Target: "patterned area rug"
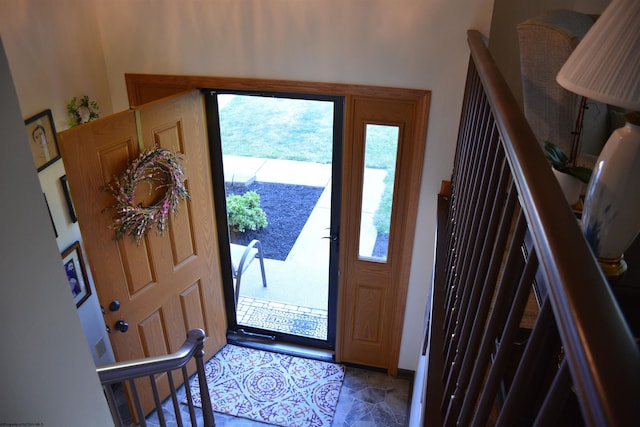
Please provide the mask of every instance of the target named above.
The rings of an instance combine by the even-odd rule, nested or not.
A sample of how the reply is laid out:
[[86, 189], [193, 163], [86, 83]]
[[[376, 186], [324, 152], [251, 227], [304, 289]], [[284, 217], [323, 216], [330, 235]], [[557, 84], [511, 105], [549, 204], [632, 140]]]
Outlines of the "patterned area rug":
[[[338, 398], [344, 377], [345, 368], [341, 365], [230, 345], [225, 345], [205, 366], [206, 377], [214, 411], [251, 419], [281, 426], [311, 426], [318, 427], [331, 425]], [[197, 375], [192, 382], [191, 389], [194, 405], [201, 407], [198, 379]]]
[[327, 320], [326, 316], [308, 314], [276, 309], [269, 307], [254, 307], [250, 313], [248, 319], [241, 322], [244, 325], [272, 330], [285, 333], [323, 340], [327, 340]]

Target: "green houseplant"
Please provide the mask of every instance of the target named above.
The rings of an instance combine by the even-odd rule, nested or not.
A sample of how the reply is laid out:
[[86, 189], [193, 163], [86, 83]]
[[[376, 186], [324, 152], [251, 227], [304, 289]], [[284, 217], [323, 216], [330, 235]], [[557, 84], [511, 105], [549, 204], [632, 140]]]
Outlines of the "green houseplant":
[[66, 106], [69, 117], [68, 126], [72, 127], [98, 119], [100, 116], [98, 103], [89, 99], [90, 98], [86, 95], [79, 100], [75, 97], [72, 98]]
[[571, 159], [558, 147], [549, 141], [545, 141], [544, 146], [545, 155], [551, 164], [554, 174], [558, 182], [562, 189], [568, 203], [572, 206], [578, 202], [585, 184], [589, 182], [592, 172], [590, 168], [582, 166], [576, 166], [575, 159]]
[[228, 223], [231, 230], [236, 232], [243, 233], [248, 229], [256, 231], [265, 227], [268, 225], [266, 214], [260, 206], [260, 195], [254, 191], [248, 191], [242, 195], [232, 195], [228, 196], [226, 201], [228, 217]]
[[544, 147], [545, 153], [553, 168], [558, 171], [572, 176], [586, 184], [588, 183], [592, 173], [592, 169], [582, 166], [575, 165], [575, 160], [571, 160], [561, 149], [554, 144], [548, 141], [544, 141]]

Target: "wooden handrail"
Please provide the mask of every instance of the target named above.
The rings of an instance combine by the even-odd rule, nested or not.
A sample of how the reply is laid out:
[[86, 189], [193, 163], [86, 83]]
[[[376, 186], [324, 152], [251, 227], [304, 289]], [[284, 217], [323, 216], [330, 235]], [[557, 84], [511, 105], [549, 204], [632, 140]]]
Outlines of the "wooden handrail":
[[167, 355], [101, 365], [96, 368], [99, 377], [102, 384], [110, 384], [125, 381], [133, 378], [137, 378], [165, 372], [171, 370], [178, 369], [187, 364], [196, 353], [204, 348], [205, 332], [201, 329], [193, 329], [188, 332], [187, 338], [181, 347], [174, 353]]
[[505, 152], [529, 227], [547, 286], [548, 293], [585, 422], [589, 425], [624, 425], [637, 414], [640, 400], [640, 352], [610, 288], [585, 240], [574, 216], [567, 204], [533, 133], [478, 31], [470, 30], [468, 36], [471, 55], [484, 89], [502, 139]]
[[[206, 380], [203, 357], [204, 351], [205, 331], [196, 328], [189, 331], [186, 339], [182, 346], [174, 353], [168, 355], [115, 363], [98, 366], [96, 370], [103, 386], [129, 381], [144, 377], [151, 377], [156, 374], [166, 373], [180, 369], [184, 369], [188, 362], [195, 358], [196, 366], [196, 371], [199, 381], [202, 407], [205, 426], [215, 426], [211, 403]], [[112, 412], [116, 423], [120, 422], [117, 409], [112, 407]], [[189, 386], [185, 379], [185, 388]]]

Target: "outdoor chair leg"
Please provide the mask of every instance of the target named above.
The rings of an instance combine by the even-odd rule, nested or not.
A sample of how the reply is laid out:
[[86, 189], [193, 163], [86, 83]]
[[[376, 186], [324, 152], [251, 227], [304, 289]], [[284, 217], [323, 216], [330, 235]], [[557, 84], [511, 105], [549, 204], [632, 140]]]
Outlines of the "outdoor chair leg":
[[240, 274], [236, 276], [235, 296], [234, 294], [235, 302], [235, 307], [237, 311], [238, 304], [240, 287], [241, 279], [242, 275]]
[[257, 241], [256, 246], [258, 250], [258, 254], [257, 256], [259, 259], [260, 264], [263, 287], [267, 287], [266, 277], [262, 249], [261, 242]]
[[267, 287], [266, 277], [264, 263], [264, 259], [261, 242], [259, 240], [255, 239], [245, 248], [239, 263], [235, 270], [235, 278], [236, 282], [235, 289], [235, 294], [234, 296], [236, 309], [237, 309], [240, 292], [241, 279], [245, 268], [245, 263], [246, 261], [248, 266], [254, 259], [250, 257], [250, 251], [255, 247], [257, 252], [255, 257], [259, 258], [263, 287]]

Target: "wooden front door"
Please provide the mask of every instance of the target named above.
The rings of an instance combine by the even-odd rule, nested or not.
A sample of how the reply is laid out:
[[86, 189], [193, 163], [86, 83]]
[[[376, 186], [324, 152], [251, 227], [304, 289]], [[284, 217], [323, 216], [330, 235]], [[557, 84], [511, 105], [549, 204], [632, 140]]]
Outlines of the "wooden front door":
[[[204, 108], [200, 93], [196, 91], [148, 104], [64, 131], [59, 136], [62, 155], [83, 238], [86, 253], [100, 302], [105, 311], [105, 321], [111, 332], [110, 337], [117, 362], [168, 354], [176, 351], [185, 340], [187, 331], [193, 328], [202, 328], [208, 337], [205, 343], [205, 360], [217, 352], [225, 343], [226, 322], [222, 292], [207, 137], [204, 121]], [[181, 162], [185, 175], [185, 184], [192, 200], [180, 202], [177, 216], [171, 218], [168, 230], [162, 236], [150, 231], [138, 244], [129, 235], [115, 241], [114, 231], [108, 228], [113, 221], [113, 210], [104, 210], [116, 202], [108, 192], [102, 190], [103, 186], [125, 170], [130, 160], [138, 156], [141, 147], [151, 150], [156, 145], [180, 154], [184, 158]], [[140, 188], [136, 192], [145, 205], [151, 204], [158, 195]], [[118, 320], [129, 324], [126, 332], [116, 329]]]

